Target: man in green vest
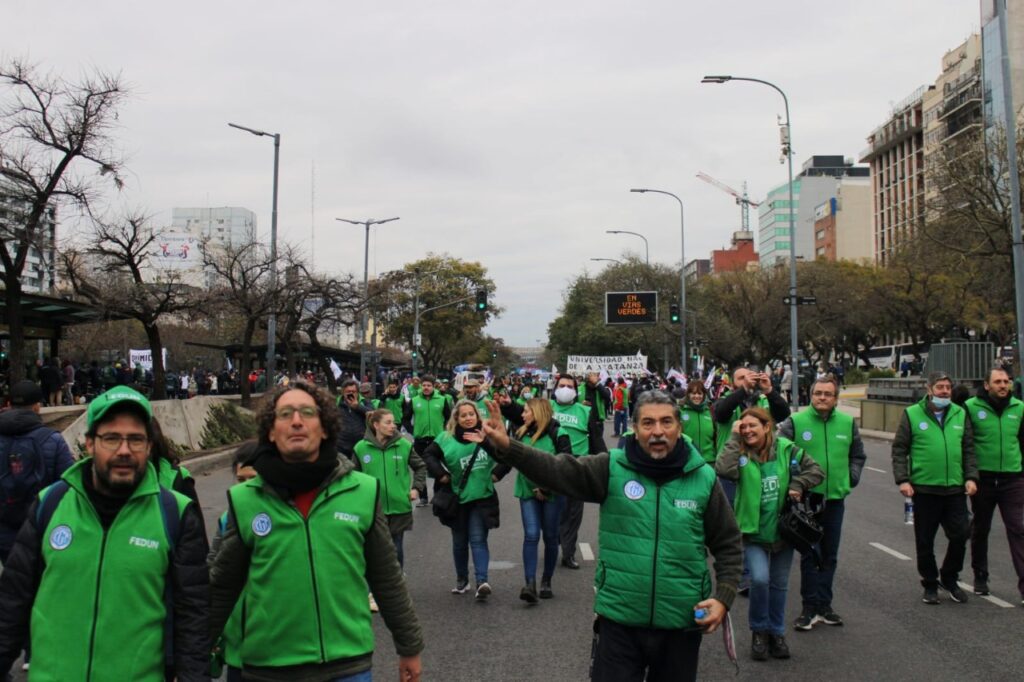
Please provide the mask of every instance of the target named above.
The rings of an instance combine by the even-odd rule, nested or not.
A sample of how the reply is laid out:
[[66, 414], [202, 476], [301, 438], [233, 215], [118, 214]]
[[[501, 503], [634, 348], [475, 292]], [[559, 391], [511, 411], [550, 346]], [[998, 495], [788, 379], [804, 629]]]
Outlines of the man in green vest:
[[[596, 645], [591, 680], [597, 682], [695, 680], [702, 632], [711, 633], [720, 625], [734, 599], [742, 562], [741, 537], [733, 514], [714, 473], [682, 434], [677, 406], [667, 393], [651, 390], [638, 397], [632, 421], [636, 435], [627, 437], [625, 449], [583, 457], [561, 454], [554, 456], [509, 438], [497, 405], [492, 403], [491, 417], [483, 427], [497, 459], [514, 467], [542, 487], [586, 501], [600, 503], [599, 560], [595, 576]], [[709, 549], [715, 565], [714, 593], [705, 555]]]
[[481, 419], [487, 419], [489, 416], [486, 391], [485, 387], [481, 385], [480, 380], [473, 378], [467, 378], [463, 384], [463, 397], [476, 405], [481, 414]]
[[405, 400], [399, 390], [397, 378], [389, 378], [381, 404], [384, 409], [388, 409], [393, 414], [396, 424], [402, 424]]
[[151, 405], [145, 397], [127, 386], [116, 386], [89, 403], [85, 447], [89, 456], [68, 469], [60, 480], [43, 490], [30, 510], [0, 579], [0, 677], [4, 676], [30, 637], [32, 679], [61, 680], [209, 680], [209, 648], [207, 628], [208, 576], [204, 560], [208, 549], [203, 523], [195, 504], [183, 495], [161, 487], [149, 458], [153, 437]]
[[1024, 440], [1024, 402], [1011, 395], [1011, 382], [1008, 372], [1001, 367], [991, 369], [982, 390], [965, 404], [972, 427], [979, 472], [978, 490], [971, 500], [973, 519], [971, 530], [971, 562], [974, 573], [974, 593], [982, 595], [988, 594], [988, 537], [995, 508], [999, 508], [1005, 526], [1012, 561], [1018, 580], [1018, 591], [1024, 604], [1024, 473], [1022, 469], [1022, 444]]
[[340, 417], [328, 393], [299, 380], [276, 390], [257, 416], [259, 446], [252, 464], [259, 476], [228, 491], [229, 512], [219, 551], [211, 568], [210, 640], [220, 635], [244, 587], [245, 624], [240, 656], [245, 676], [260, 680], [341, 679], [370, 671], [374, 646], [372, 618], [366, 598], [371, 591], [393, 636], [399, 659], [399, 680], [420, 680], [422, 637], [381, 506], [378, 480], [355, 470], [351, 460], [339, 457], [335, 446]]
[[[954, 602], [965, 603], [968, 595], [957, 585], [959, 573], [963, 566], [969, 530], [966, 496], [973, 496], [977, 490], [978, 470], [974, 451], [971, 423], [963, 409], [951, 402], [952, 381], [948, 374], [937, 371], [929, 374], [927, 381], [927, 396], [919, 402], [907, 407], [902, 416], [891, 449], [894, 479], [902, 495], [912, 500], [917, 563], [924, 590], [922, 601], [927, 604], [939, 604], [937, 588], [947, 591]], [[934, 553], [934, 539], [941, 524], [948, 540], [947, 551], [941, 568], [937, 568]]]
[[825, 475], [825, 481], [810, 491], [824, 496], [826, 503], [819, 520], [824, 532], [818, 548], [821, 562], [820, 567], [811, 554], [803, 554], [801, 560], [801, 591], [803, 610], [795, 622], [796, 630], [807, 631], [818, 623], [835, 626], [843, 626], [843, 620], [832, 608], [833, 586], [845, 509], [845, 498], [859, 482], [866, 457], [858, 429], [852, 417], [837, 410], [839, 386], [832, 374], [815, 381], [810, 388], [811, 407], [793, 415], [779, 425], [779, 435], [793, 441], [821, 467]]
[[[435, 389], [435, 377], [425, 374], [421, 379], [417, 379], [419, 383], [419, 391], [404, 405], [402, 423], [407, 432], [413, 435], [415, 452], [422, 458], [424, 453], [438, 435], [444, 430], [451, 413], [451, 406], [445, 396]], [[429, 486], [425, 486], [418, 490], [419, 501], [418, 506], [423, 507], [429, 506]]]
[[364, 382], [359, 385], [360, 403], [366, 408], [368, 412], [380, 408], [380, 400], [373, 397], [373, 385], [368, 382]]
[[[790, 416], [790, 408], [779, 392], [774, 391], [770, 376], [754, 368], [741, 367], [733, 373], [733, 390], [714, 404], [713, 416], [717, 425], [717, 450], [721, 449], [731, 436], [733, 424], [747, 407], [758, 406], [768, 410], [774, 422], [778, 424]], [[727, 487], [727, 495], [731, 492]]]

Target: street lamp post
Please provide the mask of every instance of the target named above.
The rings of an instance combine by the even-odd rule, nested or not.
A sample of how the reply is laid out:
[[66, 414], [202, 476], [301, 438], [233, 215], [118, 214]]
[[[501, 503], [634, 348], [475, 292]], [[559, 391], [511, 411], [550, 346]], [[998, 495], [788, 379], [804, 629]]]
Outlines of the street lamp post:
[[[277, 133], [270, 133], [229, 122], [228, 126], [245, 131], [257, 136], [265, 136], [272, 137], [274, 142], [274, 159], [272, 201], [271, 241], [271, 289], [276, 292], [277, 284], [277, 237], [279, 156], [281, 135]], [[266, 358], [268, 387], [272, 388], [275, 382], [276, 366], [276, 313], [272, 311], [269, 316], [268, 323], [268, 341]]]
[[788, 169], [789, 228], [790, 264], [789, 262], [790, 285], [789, 297], [790, 303], [791, 362], [793, 363], [793, 387], [791, 401], [794, 410], [799, 407], [799, 367], [797, 337], [798, 331], [797, 308], [797, 277], [795, 211], [793, 196], [793, 173], [790, 116], [788, 98], [784, 91], [773, 83], [761, 79], [726, 75], [710, 75], [703, 78], [702, 83], [722, 84], [731, 81], [742, 81], [758, 83], [772, 88], [782, 96], [785, 110], [785, 121], [782, 127], [781, 136], [782, 151], [787, 160]]
[[[364, 226], [365, 230], [364, 255], [364, 301], [361, 319], [360, 340], [360, 382], [362, 382], [366, 369], [366, 360], [365, 343], [368, 326], [368, 311], [367, 304], [369, 299], [368, 284], [368, 246], [370, 227], [381, 224], [401, 219], [398, 217], [380, 220], [370, 219], [359, 221], [342, 218], [336, 218], [337, 221], [345, 222], [351, 224]], [[376, 353], [376, 322], [375, 320], [372, 353]], [[370, 383], [376, 383], [376, 376]]]
[[[656, 193], [673, 197], [679, 204], [680, 208], [681, 246], [680, 300], [680, 309], [686, 311], [685, 246], [685, 229], [684, 206], [683, 202], [676, 194], [663, 190], [644, 188], [634, 188], [629, 191], [636, 193]], [[684, 313], [681, 317], [680, 327], [681, 335], [681, 370], [689, 376], [688, 363], [688, 356], [686, 338], [686, 318]]]
[[642, 239], [645, 244], [645, 261], [648, 266], [649, 264], [649, 246], [648, 241], [645, 236], [637, 232], [622, 230], [606, 230], [606, 233], [611, 234], [626, 234], [636, 236]]
[[612, 262], [618, 264], [622, 264], [622, 261], [618, 259], [608, 258], [590, 258], [589, 261], [602, 262]]

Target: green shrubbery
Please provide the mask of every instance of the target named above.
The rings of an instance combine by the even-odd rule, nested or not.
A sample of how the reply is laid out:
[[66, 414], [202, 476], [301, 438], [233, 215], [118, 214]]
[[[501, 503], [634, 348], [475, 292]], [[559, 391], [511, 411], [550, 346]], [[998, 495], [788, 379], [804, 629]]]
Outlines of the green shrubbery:
[[234, 403], [222, 402], [211, 405], [204, 427], [200, 442], [202, 449], [210, 449], [225, 445], [233, 444], [251, 438], [255, 437], [257, 429], [254, 417], [238, 408]]

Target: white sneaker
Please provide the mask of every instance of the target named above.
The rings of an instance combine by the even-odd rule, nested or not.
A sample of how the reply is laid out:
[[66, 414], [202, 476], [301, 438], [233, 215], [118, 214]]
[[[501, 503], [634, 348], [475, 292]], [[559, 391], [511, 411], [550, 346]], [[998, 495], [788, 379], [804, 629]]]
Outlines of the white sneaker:
[[369, 594], [369, 608], [371, 613], [375, 613], [379, 612], [379, 608], [372, 594]]
[[22, 672], [26, 672], [30, 670], [30, 664], [29, 662], [25, 662], [21, 667]]
[[483, 582], [478, 585], [475, 595], [475, 599], [478, 601], [485, 601], [492, 592], [492, 590], [488, 582]]

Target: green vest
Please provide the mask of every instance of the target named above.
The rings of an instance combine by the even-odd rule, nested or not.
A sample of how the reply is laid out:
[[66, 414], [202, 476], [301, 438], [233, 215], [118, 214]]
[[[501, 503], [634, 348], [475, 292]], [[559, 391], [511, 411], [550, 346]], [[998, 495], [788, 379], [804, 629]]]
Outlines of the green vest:
[[[481, 419], [485, 421], [489, 418], [489, 411], [485, 402], [486, 397], [482, 395], [479, 399], [475, 401], [469, 401], [474, 403], [477, 407], [480, 413]], [[468, 398], [465, 399], [469, 400]]]
[[[602, 392], [599, 390], [601, 386], [600, 384], [594, 387], [595, 401], [595, 405], [591, 406], [597, 409], [597, 413], [601, 421], [605, 420], [607, 415], [607, 411]], [[586, 394], [586, 390], [584, 388], [584, 398]]]
[[411, 400], [413, 416], [413, 438], [434, 438], [444, 430], [444, 416], [445, 401], [437, 391], [431, 394], [430, 398], [419, 394]]
[[761, 464], [742, 454], [739, 460], [739, 474], [735, 502], [735, 512], [737, 523], [742, 534], [752, 536], [751, 540], [757, 543], [770, 544], [778, 541], [778, 518], [782, 501], [788, 493], [791, 466], [802, 461], [803, 453], [792, 441], [782, 437], [776, 437], [776, 459]]
[[383, 408], [389, 410], [394, 417], [396, 424], [401, 424], [403, 417], [404, 398], [403, 398], [400, 393], [395, 398], [391, 398], [385, 395], [382, 402]]
[[717, 451], [715, 440], [714, 423], [710, 408], [706, 406], [702, 409], [695, 409], [689, 402], [679, 409], [683, 433], [690, 437], [698, 451], [706, 462], [711, 463], [715, 462]]
[[664, 629], [680, 629], [694, 626], [693, 606], [711, 595], [712, 581], [707, 567], [703, 518], [716, 480], [715, 472], [692, 450], [681, 476], [659, 485], [631, 467], [623, 450], [611, 450], [609, 469], [608, 494], [600, 509], [599, 540], [600, 555], [595, 574], [596, 599], [595, 612], [623, 625]]
[[[89, 459], [81, 460], [61, 476], [71, 486], [54, 510], [46, 528], [40, 528], [42, 575], [31, 612], [31, 644], [34, 655], [30, 676], [34, 680], [90, 680], [94, 682], [130, 680], [164, 680], [166, 595], [172, 548], [165, 525], [155, 468], [147, 466], [145, 475], [109, 528], [104, 530], [83, 486], [84, 470]], [[174, 492], [180, 516], [191, 500]], [[40, 501], [46, 497], [49, 487], [40, 493]]]
[[161, 486], [170, 490], [175, 490], [175, 484], [180, 473], [182, 479], [192, 478], [190, 472], [183, 466], [174, 467], [169, 460], [161, 458], [157, 460], [156, 466], [158, 481]]
[[[540, 487], [518, 471], [514, 492], [515, 497], [522, 499], [530, 499], [534, 498], [533, 489]], [[522, 441], [525, 445], [548, 453], [552, 455], [556, 455], [556, 446], [548, 434], [544, 434], [535, 442], [531, 442], [530, 438], [524, 438]], [[553, 495], [548, 498], [552, 499]]]
[[[491, 475], [495, 464], [487, 452], [481, 449], [462, 488], [458, 490], [460, 503], [466, 503], [493, 496], [495, 491]], [[440, 447], [444, 456], [444, 463], [451, 475], [451, 485], [457, 488], [462, 478], [462, 473], [477, 447], [476, 443], [461, 443], [453, 436], [446, 431], [435, 439], [435, 443]]]
[[380, 481], [382, 492], [381, 506], [385, 515], [392, 515], [410, 513], [412, 509], [410, 494], [412, 483], [409, 461], [412, 443], [404, 438], [398, 438], [383, 451], [378, 445], [364, 439], [355, 444], [354, 451], [361, 471]]
[[941, 426], [927, 404], [926, 398], [906, 409], [911, 432], [910, 467], [910, 483], [914, 485], [956, 487], [964, 485], [962, 450], [966, 414], [963, 408], [951, 403], [946, 409], [945, 418]]
[[1018, 436], [1024, 414], [1024, 403], [1013, 396], [1001, 415], [997, 415], [988, 402], [979, 397], [973, 397], [966, 401], [965, 405], [970, 418], [973, 431], [973, 439], [979, 470], [987, 472], [1018, 473], [1022, 471], [1022, 456]]
[[[732, 427], [735, 421], [738, 420], [745, 408], [738, 406], [734, 411], [730, 419], [726, 422], [719, 422], [718, 425], [716, 449], [716, 454], [720, 452], [732, 434]], [[756, 405], [770, 411], [768, 400], [766, 396], [762, 395], [758, 399]]]
[[319, 491], [305, 519], [296, 507], [264, 488], [261, 476], [230, 488], [228, 492], [240, 538], [252, 553], [245, 590], [246, 614], [241, 651], [245, 666], [276, 667], [321, 663], [369, 654], [373, 649], [373, 628], [367, 600], [365, 537], [373, 525], [379, 484], [373, 477], [353, 470]]
[[[220, 636], [220, 645], [224, 662], [231, 667], [242, 668], [241, 647], [245, 608], [245, 594], [243, 590]], [[218, 535], [222, 536], [227, 526], [228, 512], [224, 511], [221, 516], [218, 523]]]
[[824, 470], [825, 480], [811, 491], [824, 494], [827, 500], [835, 500], [844, 499], [851, 491], [849, 472], [849, 455], [852, 444], [854, 422], [851, 416], [834, 409], [826, 422], [822, 419], [817, 411], [811, 407], [791, 416], [794, 429], [794, 441]]
[[559, 422], [561, 428], [570, 438], [572, 453], [576, 455], [584, 455], [589, 454], [589, 409], [581, 404], [576, 402], [566, 405], [562, 405], [552, 399], [551, 404], [554, 418]]

